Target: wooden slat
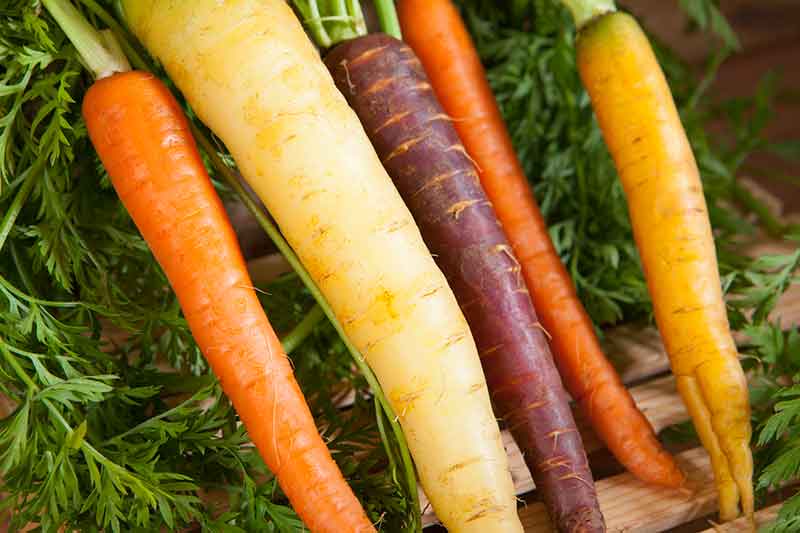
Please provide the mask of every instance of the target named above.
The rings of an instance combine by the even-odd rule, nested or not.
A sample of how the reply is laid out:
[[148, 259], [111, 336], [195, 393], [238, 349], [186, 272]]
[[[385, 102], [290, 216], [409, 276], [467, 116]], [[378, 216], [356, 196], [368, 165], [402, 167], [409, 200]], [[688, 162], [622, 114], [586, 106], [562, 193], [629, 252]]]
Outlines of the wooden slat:
[[[605, 517], [609, 533], [635, 532], [640, 533], [657, 533], [711, 513], [715, 512], [717, 495], [713, 480], [713, 475], [707, 453], [701, 448], [696, 448], [677, 455], [676, 459], [690, 480], [688, 489], [671, 490], [646, 484], [626, 473], [596, 482], [601, 509]], [[543, 504], [535, 503], [520, 509], [520, 516], [526, 533], [552, 533], [553, 529]]]
[[[707, 529], [702, 533], [749, 533], [753, 530], [748, 519], [743, 517], [734, 521], [723, 524], [713, 524], [711, 528]], [[755, 513], [756, 526], [760, 528], [775, 520], [781, 507], [780, 503], [761, 510]]]

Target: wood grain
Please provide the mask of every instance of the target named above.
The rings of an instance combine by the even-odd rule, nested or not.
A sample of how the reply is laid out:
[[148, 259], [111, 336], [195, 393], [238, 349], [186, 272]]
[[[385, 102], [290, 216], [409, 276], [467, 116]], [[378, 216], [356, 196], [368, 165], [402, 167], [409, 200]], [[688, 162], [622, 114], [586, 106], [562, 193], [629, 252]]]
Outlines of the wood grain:
[[[752, 531], [750, 521], [743, 517], [734, 521], [724, 524], [714, 524], [709, 528], [702, 533], [749, 533]], [[775, 520], [781, 507], [780, 503], [755, 512], [755, 518], [756, 526], [760, 528]]]

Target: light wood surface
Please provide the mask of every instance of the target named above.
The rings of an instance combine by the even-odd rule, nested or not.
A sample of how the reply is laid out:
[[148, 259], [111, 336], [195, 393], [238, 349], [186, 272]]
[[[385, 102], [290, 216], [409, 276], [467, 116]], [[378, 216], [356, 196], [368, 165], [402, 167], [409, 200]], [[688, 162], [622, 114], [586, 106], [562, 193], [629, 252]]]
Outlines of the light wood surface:
[[[747, 518], [741, 518], [725, 524], [714, 524], [709, 528], [703, 531], [703, 533], [749, 533], [751, 530], [751, 524]], [[761, 527], [766, 525], [775, 520], [781, 507], [780, 503], [758, 511], [755, 515], [755, 522], [757, 527]]]

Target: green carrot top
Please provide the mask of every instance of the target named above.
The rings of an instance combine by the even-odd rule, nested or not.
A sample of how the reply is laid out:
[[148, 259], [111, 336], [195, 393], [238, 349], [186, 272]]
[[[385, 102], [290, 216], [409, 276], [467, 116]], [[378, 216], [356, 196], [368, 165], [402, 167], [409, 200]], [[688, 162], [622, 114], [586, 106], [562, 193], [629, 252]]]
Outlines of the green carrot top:
[[81, 58], [97, 80], [106, 77], [118, 72], [125, 72], [131, 70], [130, 64], [111, 31], [97, 31], [69, 1], [61, 0], [42, 0], [44, 5], [76, 48]]
[[[359, 0], [334, 0], [325, 2], [321, 0], [291, 0], [301, 18], [303, 25], [307, 28], [316, 44], [322, 48], [329, 48], [339, 43], [366, 35], [368, 32]], [[402, 39], [399, 22], [393, 0], [374, 0], [374, 5], [381, 29], [385, 33], [398, 39]]]
[[579, 30], [586, 26], [592, 20], [604, 14], [616, 11], [615, 0], [561, 0], [569, 8], [572, 13], [576, 26]]

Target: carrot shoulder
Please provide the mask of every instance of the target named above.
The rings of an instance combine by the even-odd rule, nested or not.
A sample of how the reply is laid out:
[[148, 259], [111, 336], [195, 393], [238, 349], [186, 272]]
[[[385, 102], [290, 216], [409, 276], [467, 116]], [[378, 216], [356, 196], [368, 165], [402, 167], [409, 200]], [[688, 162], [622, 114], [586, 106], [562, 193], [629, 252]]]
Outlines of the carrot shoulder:
[[168, 89], [154, 76], [140, 72], [128, 72], [99, 80], [89, 89], [82, 106], [90, 137], [121, 199], [166, 274], [177, 295], [193, 335], [260, 452], [300, 517], [314, 532], [375, 531], [337, 467], [316, 428], [309, 409], [293, 375], [292, 368], [254, 292], [233, 229], [207, 175], [182, 111]]
[[699, 172], [668, 85], [645, 34], [634, 19], [625, 13], [607, 12], [582, 25], [577, 44], [578, 67], [626, 193], [633, 228], [653, 302], [656, 319], [681, 393], [704, 446], [710, 454], [720, 495], [720, 515], [724, 521], [738, 516], [738, 502], [749, 516], [753, 514], [752, 459], [749, 446], [751, 431], [747, 384], [730, 331], [722, 294], [714, 242]]
[[361, 120], [379, 156], [417, 222], [424, 239], [451, 286], [474, 335], [497, 414], [505, 420], [520, 447], [559, 532], [600, 532], [605, 530], [581, 437], [577, 430], [560, 377], [554, 365], [545, 336], [520, 273], [520, 267], [478, 179], [477, 173], [448, 117], [444, 113], [414, 52], [403, 42], [383, 34], [372, 34], [340, 44], [325, 59], [336, 83]]
[[451, 0], [400, 0], [398, 8], [405, 39], [421, 59], [443, 108], [454, 119], [453, 123], [467, 151], [478, 167], [480, 179], [521, 265], [523, 274], [541, 322], [550, 335], [555, 360], [566, 388], [576, 400], [598, 434], [623, 465], [643, 481], [674, 487], [681, 485], [684, 478], [671, 456], [663, 449], [647, 419], [641, 413], [603, 352], [590, 319], [577, 296], [574, 286], [549, 237], [545, 223], [517, 157], [478, 55], [465, 26]]

